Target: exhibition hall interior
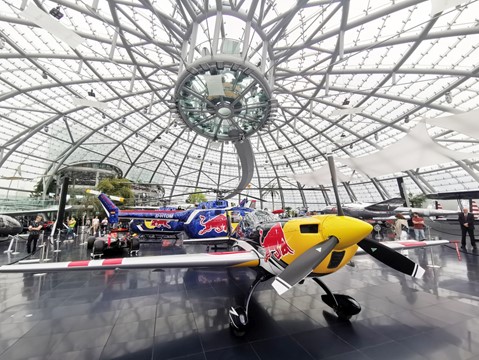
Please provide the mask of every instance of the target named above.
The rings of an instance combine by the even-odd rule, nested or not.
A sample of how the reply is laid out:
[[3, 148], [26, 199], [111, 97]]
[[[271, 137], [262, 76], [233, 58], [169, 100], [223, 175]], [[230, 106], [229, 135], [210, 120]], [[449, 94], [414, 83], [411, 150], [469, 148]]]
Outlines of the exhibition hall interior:
[[286, 359], [367, 360], [479, 360], [479, 229], [479, 34], [479, 0], [0, 0], [0, 360], [154, 360]]

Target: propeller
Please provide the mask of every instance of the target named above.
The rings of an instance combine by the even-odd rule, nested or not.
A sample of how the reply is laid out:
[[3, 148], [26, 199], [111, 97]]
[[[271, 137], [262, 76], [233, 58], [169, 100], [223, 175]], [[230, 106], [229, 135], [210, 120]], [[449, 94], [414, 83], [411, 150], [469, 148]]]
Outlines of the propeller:
[[386, 265], [398, 271], [416, 278], [421, 278], [425, 272], [425, 270], [417, 264], [408, 258], [394, 250], [389, 248], [382, 244], [366, 238], [361, 241], [358, 244], [363, 250], [372, 256]]
[[344, 216], [344, 212], [342, 208], [339, 196], [337, 182], [337, 178], [335, 165], [333, 157], [330, 154], [327, 159], [328, 159], [328, 163], [331, 175], [331, 178], [334, 192], [336, 200], [337, 214], [339, 216]]
[[326, 240], [313, 246], [302, 254], [296, 259], [279, 275], [275, 279], [272, 285], [279, 295], [283, 294], [285, 292], [309, 275], [313, 269], [321, 263], [329, 254], [340, 241], [333, 235]]
[[[375, 241], [365, 238], [357, 244], [366, 252], [386, 265], [398, 271], [413, 277], [421, 278], [426, 271], [417, 264], [405, 256], [390, 248]], [[339, 199], [338, 193], [336, 174], [333, 156], [328, 156], [328, 162], [331, 174], [332, 182], [337, 204], [337, 212], [338, 216], [345, 216]]]
[[[277, 292], [281, 295], [309, 275], [313, 269], [317, 267], [331, 252], [339, 243], [338, 237], [331, 235], [328, 239], [313, 246], [300, 255], [287, 266], [275, 279], [272, 285]], [[422, 277], [425, 271], [420, 266], [401, 254], [391, 249], [386, 246], [366, 238], [356, 243], [364, 250], [378, 260], [398, 271], [414, 277]], [[343, 217], [344, 214], [339, 197], [337, 185], [337, 180], [334, 160], [332, 156], [328, 156], [328, 162], [330, 170], [334, 193], [336, 198], [337, 212], [337, 216]], [[359, 231], [356, 235], [360, 238], [367, 235], [365, 232], [363, 236]], [[344, 217], [346, 223], [349, 217]], [[358, 240], [355, 240], [353, 244]]]

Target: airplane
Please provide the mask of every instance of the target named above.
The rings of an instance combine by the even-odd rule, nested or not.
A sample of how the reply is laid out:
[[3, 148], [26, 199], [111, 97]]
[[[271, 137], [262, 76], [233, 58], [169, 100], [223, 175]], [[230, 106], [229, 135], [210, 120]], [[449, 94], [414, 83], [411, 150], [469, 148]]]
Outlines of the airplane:
[[23, 231], [23, 227], [18, 220], [15, 219], [7, 215], [0, 215], [0, 237], [3, 237], [16, 235], [22, 232]]
[[[110, 224], [115, 224], [123, 220], [130, 220], [129, 227], [131, 233], [146, 235], [174, 235], [185, 232], [189, 238], [193, 239], [222, 238], [229, 239], [229, 235], [246, 213], [253, 211], [253, 209], [244, 206], [244, 202], [238, 206], [230, 207], [226, 200], [220, 199], [200, 203], [197, 207], [185, 210], [177, 209], [170, 207], [163, 207], [155, 209], [119, 209], [107, 195], [98, 192], [98, 198], [107, 215]], [[229, 217], [232, 221], [227, 221]]]
[[266, 211], [258, 210], [247, 213], [238, 225], [234, 234], [234, 251], [209, 253], [185, 254], [128, 258], [115, 258], [100, 260], [86, 260], [32, 264], [17, 264], [0, 266], [0, 273], [16, 273], [94, 270], [129, 269], [248, 267], [254, 269], [257, 275], [251, 286], [242, 306], [233, 306], [228, 310], [230, 327], [234, 335], [241, 336], [245, 334], [248, 326], [249, 306], [252, 295], [259, 284], [273, 278], [272, 286], [280, 296], [297, 284], [302, 284], [306, 278], [311, 278], [327, 293], [320, 298], [334, 310], [340, 319], [348, 320], [362, 310], [359, 304], [354, 298], [347, 295], [333, 293], [320, 278], [337, 271], [349, 263], [353, 256], [357, 253], [369, 254], [378, 260], [398, 271], [417, 278], [422, 276], [425, 270], [408, 258], [395, 251], [395, 249], [409, 249], [450, 243], [446, 240], [438, 241], [398, 241], [379, 243], [367, 237], [372, 232], [372, 226], [365, 221], [344, 215], [337, 191], [337, 182], [333, 159], [330, 155], [328, 159], [338, 210], [336, 215], [327, 214], [291, 219], [279, 219]]
[[[399, 213], [407, 216], [414, 213], [417, 213], [422, 216], [437, 216], [458, 215], [457, 211], [450, 210], [434, 209], [423, 208], [403, 207], [404, 201], [402, 198], [392, 198], [376, 203], [351, 203], [343, 205], [343, 210], [346, 215], [357, 218], [362, 219], [381, 220], [394, 219], [395, 215]], [[335, 214], [337, 210], [336, 206], [327, 206], [320, 211], [324, 214]]]

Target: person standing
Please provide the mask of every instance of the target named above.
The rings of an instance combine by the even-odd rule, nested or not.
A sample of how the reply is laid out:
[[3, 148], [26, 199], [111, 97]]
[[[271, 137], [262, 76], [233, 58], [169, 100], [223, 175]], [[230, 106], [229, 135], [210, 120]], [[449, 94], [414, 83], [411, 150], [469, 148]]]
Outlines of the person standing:
[[106, 234], [108, 226], [108, 220], [106, 216], [101, 222], [101, 228], [102, 234], [101, 234], [102, 236]]
[[73, 240], [76, 236], [75, 230], [76, 226], [76, 220], [73, 215], [69, 220], [68, 223], [68, 237], [69, 239], [70, 235], [73, 237]]
[[426, 239], [424, 229], [425, 227], [424, 222], [424, 218], [420, 217], [418, 213], [414, 213], [413, 216], [412, 220], [414, 229], [415, 237], [416, 241], [421, 241]]
[[409, 229], [407, 220], [406, 219], [402, 214], [399, 213], [395, 215], [396, 219], [395, 224], [395, 240], [407, 240], [408, 236], [408, 229]]
[[99, 236], [99, 233], [100, 221], [98, 217], [99, 216], [94, 216], [96, 217], [92, 220], [92, 224], [93, 236]]
[[[28, 227], [29, 235], [27, 241], [27, 252], [28, 254], [35, 253], [36, 249], [37, 242], [39, 238], [40, 232], [43, 227], [43, 219], [41, 215], [37, 215], [34, 222]], [[33, 247], [32, 245], [33, 242]]]
[[459, 214], [459, 221], [461, 228], [462, 235], [461, 242], [461, 248], [465, 249], [466, 245], [466, 233], [469, 234], [470, 240], [473, 250], [477, 249], [475, 242], [474, 233], [474, 216], [471, 212], [470, 214], [467, 208], [464, 208], [462, 213]]

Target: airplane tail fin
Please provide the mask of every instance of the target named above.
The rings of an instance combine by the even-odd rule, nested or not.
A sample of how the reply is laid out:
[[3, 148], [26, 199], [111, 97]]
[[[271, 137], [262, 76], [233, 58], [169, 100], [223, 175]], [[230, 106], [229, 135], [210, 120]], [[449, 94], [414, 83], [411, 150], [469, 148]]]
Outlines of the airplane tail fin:
[[472, 207], [471, 211], [474, 216], [475, 219], [478, 219], [479, 217], [479, 208], [477, 204], [473, 199], [472, 201]]
[[98, 194], [98, 198], [108, 217], [108, 221], [111, 223], [118, 223], [118, 219], [119, 209], [106, 194], [102, 193]]
[[256, 209], [256, 199], [255, 201], [254, 199], [250, 201], [250, 206], [248, 206], [252, 209]]

